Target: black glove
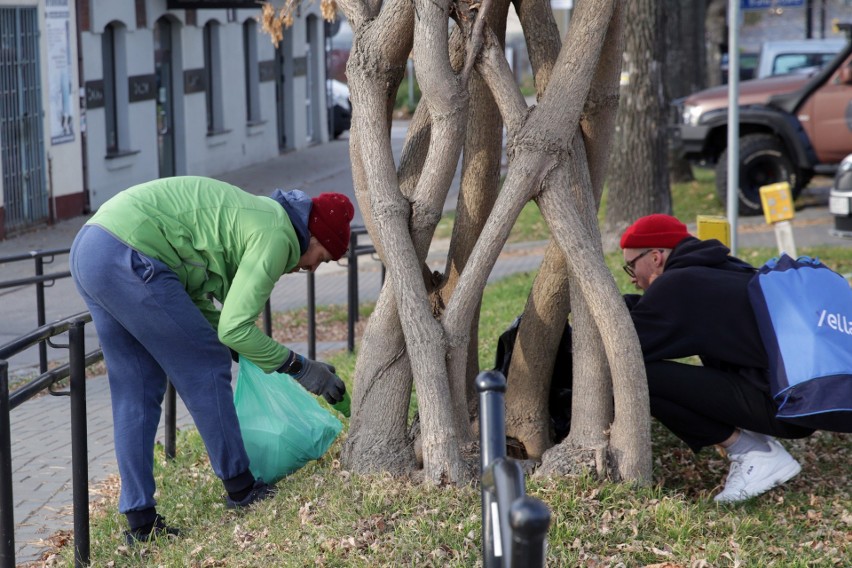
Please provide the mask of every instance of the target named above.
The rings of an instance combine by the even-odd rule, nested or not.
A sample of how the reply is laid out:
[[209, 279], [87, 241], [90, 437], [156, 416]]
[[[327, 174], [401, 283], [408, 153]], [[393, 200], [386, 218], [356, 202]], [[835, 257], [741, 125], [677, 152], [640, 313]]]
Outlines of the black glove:
[[340, 402], [343, 398], [346, 388], [342, 380], [336, 376], [336, 369], [331, 365], [306, 358], [291, 351], [291, 355], [278, 370], [290, 375], [307, 390], [316, 395], [322, 395], [331, 405]]

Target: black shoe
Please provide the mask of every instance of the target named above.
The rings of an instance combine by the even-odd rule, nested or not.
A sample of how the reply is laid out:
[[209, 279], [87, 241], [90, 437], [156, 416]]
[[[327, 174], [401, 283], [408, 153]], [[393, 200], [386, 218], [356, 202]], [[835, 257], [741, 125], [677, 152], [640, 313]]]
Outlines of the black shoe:
[[273, 497], [277, 492], [276, 488], [265, 483], [262, 479], [257, 478], [249, 492], [242, 500], [233, 500], [229, 494], [226, 498], [226, 507], [229, 509], [235, 509], [248, 507], [257, 502]]
[[167, 525], [164, 518], [158, 514], [152, 523], [133, 529], [124, 532], [126, 544], [131, 545], [138, 543], [146, 543], [156, 539], [164, 537], [168, 538], [173, 537], [178, 537], [181, 530]]

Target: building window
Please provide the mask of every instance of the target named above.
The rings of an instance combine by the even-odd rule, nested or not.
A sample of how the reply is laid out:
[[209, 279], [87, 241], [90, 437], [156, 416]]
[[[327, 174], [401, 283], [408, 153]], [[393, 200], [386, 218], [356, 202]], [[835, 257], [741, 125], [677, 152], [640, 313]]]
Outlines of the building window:
[[125, 39], [124, 27], [120, 24], [113, 22], [105, 27], [102, 38], [104, 101], [106, 145], [107, 155], [118, 154], [129, 149], [129, 141], [127, 109], [129, 100], [126, 62]]
[[204, 25], [203, 39], [204, 43], [204, 58], [206, 85], [206, 104], [208, 133], [215, 133], [224, 131], [224, 117], [222, 95], [222, 71], [220, 43], [220, 25], [213, 20]]
[[244, 62], [245, 66], [245, 83], [247, 118], [248, 123], [257, 122], [261, 121], [259, 86], [259, 72], [257, 46], [258, 33], [256, 29], [257, 25], [255, 20], [249, 19], [243, 25]]

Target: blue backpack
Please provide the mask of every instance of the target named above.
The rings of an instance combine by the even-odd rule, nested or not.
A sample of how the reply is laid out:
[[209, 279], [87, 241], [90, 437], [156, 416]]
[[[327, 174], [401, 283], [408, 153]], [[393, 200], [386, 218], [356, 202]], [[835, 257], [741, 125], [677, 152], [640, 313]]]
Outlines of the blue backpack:
[[804, 256], [795, 260], [783, 253], [780, 258], [774, 258], [761, 267], [749, 284], [749, 296], [769, 359], [771, 393], [778, 405], [777, 418], [806, 427], [841, 432], [852, 432], [852, 289], [843, 277], [830, 269], [817, 259]]

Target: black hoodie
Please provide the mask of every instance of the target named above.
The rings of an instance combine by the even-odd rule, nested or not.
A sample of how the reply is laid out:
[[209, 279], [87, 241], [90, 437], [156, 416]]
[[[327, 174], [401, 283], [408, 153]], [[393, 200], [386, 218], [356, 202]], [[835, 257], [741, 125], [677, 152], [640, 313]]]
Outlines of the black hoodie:
[[748, 296], [747, 285], [757, 270], [744, 261], [729, 255], [730, 250], [717, 240], [702, 241], [689, 236], [674, 247], [667, 260], [662, 274], [655, 279], [642, 296], [630, 295], [626, 297], [646, 362], [699, 356], [705, 366], [738, 372], [764, 390], [768, 388], [766, 381], [768, 361]]

